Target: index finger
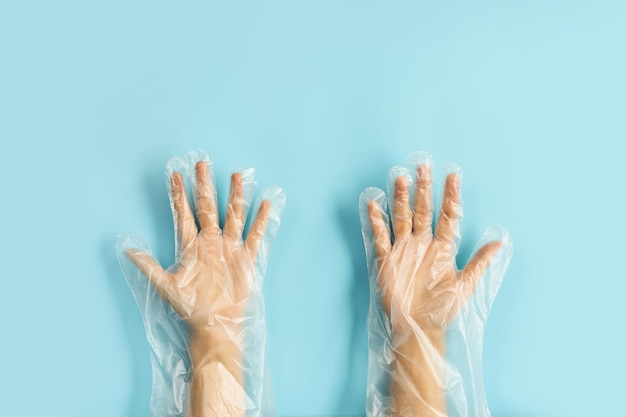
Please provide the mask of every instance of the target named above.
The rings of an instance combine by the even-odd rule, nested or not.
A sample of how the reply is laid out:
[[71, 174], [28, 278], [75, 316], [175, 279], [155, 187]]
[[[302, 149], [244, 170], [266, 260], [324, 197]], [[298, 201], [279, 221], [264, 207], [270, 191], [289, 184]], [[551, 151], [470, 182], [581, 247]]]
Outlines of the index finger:
[[217, 236], [219, 233], [219, 223], [217, 207], [212, 181], [210, 177], [208, 166], [206, 161], [198, 161], [195, 167], [197, 183], [196, 212], [202, 232], [208, 233], [212, 236]]
[[170, 189], [171, 191], [170, 196], [172, 203], [172, 209], [175, 226], [177, 230], [177, 234], [180, 244], [178, 249], [181, 253], [189, 244], [197, 234], [197, 228], [187, 195], [183, 178], [181, 172], [174, 172], [171, 176]]
[[264, 235], [270, 215], [271, 204], [269, 200], [263, 200], [259, 207], [256, 217], [248, 233], [245, 244], [247, 249], [250, 251], [250, 257], [254, 263], [257, 252]]

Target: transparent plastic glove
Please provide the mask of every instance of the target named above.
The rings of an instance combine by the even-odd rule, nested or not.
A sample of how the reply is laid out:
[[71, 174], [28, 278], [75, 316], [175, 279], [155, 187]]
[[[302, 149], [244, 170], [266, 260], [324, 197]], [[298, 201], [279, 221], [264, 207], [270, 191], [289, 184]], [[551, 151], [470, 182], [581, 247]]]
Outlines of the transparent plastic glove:
[[503, 228], [491, 228], [485, 232], [466, 267], [459, 271], [455, 262], [460, 240], [460, 222], [462, 215], [460, 192], [461, 173], [457, 166], [447, 166], [441, 209], [433, 235], [432, 156], [421, 152], [408, 156], [412, 171], [402, 167], [391, 168], [388, 179], [389, 195], [393, 196], [390, 209], [393, 231], [392, 239], [387, 212], [387, 198], [382, 190], [373, 187], [364, 190], [360, 198], [360, 215], [370, 278], [371, 296], [368, 320], [369, 352], [367, 416], [454, 417], [490, 417], [482, 381], [482, 342], [488, 314], [512, 255], [512, 241]]
[[[244, 241], [243, 231], [254, 189], [253, 169], [233, 173], [224, 227], [220, 230], [212, 164], [207, 153], [191, 152], [182, 158], [176, 157], [169, 161], [166, 172], [176, 237], [176, 263], [165, 270], [154, 258], [147, 244], [137, 235], [121, 235], [118, 240], [118, 258], [126, 279], [142, 314], [151, 351], [153, 370], [153, 386], [150, 416], [223, 417], [264, 416], [274, 415], [266, 361], [264, 310], [262, 287], [271, 242], [277, 233], [285, 201], [283, 191], [277, 188], [268, 188], [262, 192], [252, 215], [253, 222]], [[189, 188], [194, 192], [195, 212], [188, 197]]]

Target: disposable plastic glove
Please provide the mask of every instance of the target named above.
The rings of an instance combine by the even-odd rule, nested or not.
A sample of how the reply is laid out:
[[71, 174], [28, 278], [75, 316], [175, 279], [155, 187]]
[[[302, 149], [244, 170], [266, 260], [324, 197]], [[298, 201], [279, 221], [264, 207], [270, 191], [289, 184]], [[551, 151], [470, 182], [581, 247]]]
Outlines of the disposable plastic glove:
[[391, 209], [393, 244], [387, 213], [387, 202], [383, 190], [368, 187], [360, 196], [361, 220], [370, 276], [371, 298], [368, 324], [370, 347], [367, 398], [367, 416], [390, 416], [431, 417], [437, 416], [486, 417], [490, 415], [484, 393], [482, 378], [482, 342], [487, 316], [512, 254], [512, 241], [502, 228], [488, 229], [465, 268], [459, 271], [455, 260], [460, 240], [460, 221], [462, 214], [460, 194], [460, 169], [448, 165], [440, 213], [433, 235], [432, 157], [425, 153], [417, 153], [408, 157], [416, 177], [415, 186], [411, 171], [401, 167], [393, 167], [388, 176], [389, 195], [393, 195]]
[[[254, 220], [244, 241], [243, 236], [244, 226], [254, 189], [253, 170], [249, 169], [233, 174], [223, 231], [219, 225], [216, 193], [212, 178], [212, 163], [206, 153], [192, 152], [183, 158], [175, 157], [168, 164], [167, 174], [176, 235], [176, 263], [165, 270], [154, 258], [144, 241], [132, 235], [122, 236], [118, 242], [118, 255], [124, 274], [141, 310], [152, 351], [154, 381], [151, 409], [151, 416], [230, 417], [273, 415], [273, 408], [265, 357], [265, 334], [262, 286], [270, 244], [277, 231], [285, 201], [284, 195], [279, 188], [268, 188], [261, 193], [260, 202], [254, 211]], [[184, 173], [195, 194], [195, 215], [190, 203]]]

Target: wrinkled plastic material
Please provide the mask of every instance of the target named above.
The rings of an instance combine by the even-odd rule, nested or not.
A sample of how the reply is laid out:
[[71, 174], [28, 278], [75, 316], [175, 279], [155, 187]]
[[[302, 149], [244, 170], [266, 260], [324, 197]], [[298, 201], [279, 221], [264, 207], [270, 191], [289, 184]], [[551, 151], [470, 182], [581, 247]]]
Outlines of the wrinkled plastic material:
[[[498, 291], [512, 254], [512, 242], [506, 231], [498, 226], [487, 230], [479, 241], [473, 254], [484, 244], [493, 241], [502, 241], [502, 246], [478, 282], [473, 295], [463, 304], [450, 322], [445, 323], [445, 352], [442, 356], [434, 355], [420, 328], [413, 327], [414, 337], [432, 353], [428, 364], [413, 363], [416, 366], [425, 366], [443, 369], [443, 376], [438, 387], [444, 392], [447, 411], [442, 417], [490, 417], [482, 380], [482, 357], [483, 337], [488, 314]], [[408, 156], [409, 168], [395, 167], [388, 172], [388, 194], [377, 188], [367, 188], [362, 192], [359, 203], [363, 237], [367, 256], [371, 294], [368, 322], [369, 356], [366, 412], [368, 417], [389, 416], [392, 405], [396, 399], [392, 397], [389, 388], [392, 383], [402, 384], [409, 389], [419, 393], [419, 387], [401, 373], [393, 371], [393, 364], [398, 358], [392, 342], [392, 327], [390, 318], [381, 304], [377, 259], [367, 205], [373, 200], [379, 204], [387, 230], [392, 230], [394, 185], [398, 176], [404, 176], [407, 180], [410, 197], [410, 207], [414, 208], [415, 188], [418, 178], [418, 166], [427, 165], [432, 173], [433, 158], [425, 152], [418, 152]], [[410, 299], [404, 294], [394, 293], [391, 314], [405, 314]], [[413, 253], [404, 252], [403, 257], [412, 257], [416, 266], [424, 252], [419, 248]], [[454, 235], [454, 253], [456, 254], [460, 240], [460, 217]], [[455, 173], [460, 177], [461, 171], [456, 165], [445, 165], [444, 174]], [[421, 417], [409, 411], [401, 416]], [[433, 316], [432, 320], [442, 320]], [[390, 196], [389, 205], [386, 196]]]
[[[189, 337], [187, 327], [178, 314], [159, 294], [151, 283], [128, 258], [125, 252], [130, 249], [138, 249], [152, 255], [151, 248], [137, 233], [118, 236], [117, 250], [119, 261], [125, 278], [136, 301], [143, 319], [151, 353], [153, 376], [150, 417], [178, 417], [187, 416], [190, 374]], [[237, 302], [246, 306], [245, 310], [237, 320], [220, 316], [219, 307], [210, 313], [211, 320], [219, 321], [225, 328], [236, 329], [241, 351], [244, 386], [242, 390], [246, 416], [250, 417], [271, 416], [275, 414], [267, 367], [265, 318], [262, 286], [267, 264], [270, 245], [277, 232], [285, 202], [285, 196], [281, 189], [274, 187], [267, 188], [260, 193], [250, 216], [248, 212], [251, 207], [255, 186], [253, 169], [239, 170], [243, 178], [245, 218], [254, 219], [262, 200], [271, 201], [270, 214], [263, 238], [259, 244], [256, 259], [242, 259], [241, 262], [250, 262], [251, 268], [242, 268], [241, 276], [227, 278], [228, 283], [237, 280], [247, 286], [247, 298]], [[212, 163], [208, 154], [201, 152], [191, 152], [183, 157], [173, 157], [166, 166], [166, 182], [172, 202], [171, 174], [175, 172], [182, 173], [191, 206], [196, 201], [197, 185], [194, 168], [197, 161], [205, 161], [208, 165], [214, 194], [217, 199]], [[179, 233], [175, 220], [176, 252], [176, 263], [166, 271], [172, 271], [180, 267], [182, 251]], [[233, 392], [229, 389], [216, 393], [224, 404], [241, 400], [227, 397]], [[223, 258], [216, 262], [215, 268], [224, 268]], [[177, 285], [193, 285], [183, 278]], [[223, 288], [225, 294], [231, 293], [232, 287]], [[174, 219], [179, 214], [172, 203]], [[234, 248], [240, 248], [243, 242], [240, 238]], [[216, 239], [214, 245], [222, 245]]]

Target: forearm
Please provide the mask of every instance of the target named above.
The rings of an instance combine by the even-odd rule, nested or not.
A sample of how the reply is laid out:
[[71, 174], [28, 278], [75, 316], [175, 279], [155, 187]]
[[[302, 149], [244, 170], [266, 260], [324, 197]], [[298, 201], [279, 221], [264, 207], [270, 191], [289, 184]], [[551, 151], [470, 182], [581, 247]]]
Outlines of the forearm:
[[191, 377], [189, 395], [189, 410], [188, 417], [241, 417], [245, 416], [244, 397], [244, 380], [240, 344], [234, 340], [224, 331], [213, 331], [192, 333], [190, 343]]
[[391, 370], [392, 374], [390, 384], [391, 404], [390, 417], [447, 417], [444, 387], [444, 375], [442, 361], [444, 350], [444, 340], [442, 330], [419, 336], [413, 334], [409, 335], [394, 335], [392, 342], [395, 355]]

